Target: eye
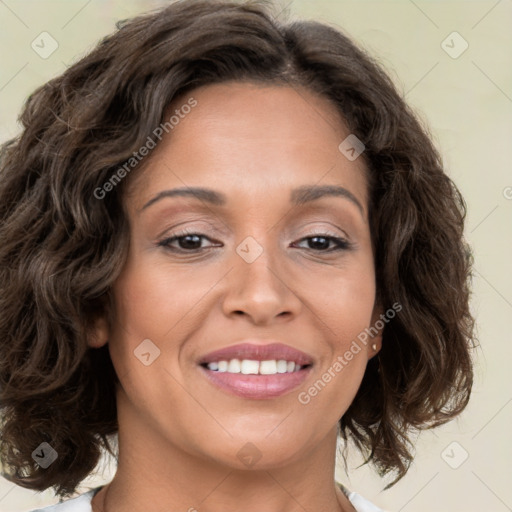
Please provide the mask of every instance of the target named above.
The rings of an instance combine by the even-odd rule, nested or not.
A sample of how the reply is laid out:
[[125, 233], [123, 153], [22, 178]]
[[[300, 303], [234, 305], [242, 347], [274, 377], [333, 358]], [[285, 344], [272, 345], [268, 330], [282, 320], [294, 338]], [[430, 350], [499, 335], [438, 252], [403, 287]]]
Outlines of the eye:
[[315, 234], [315, 235], [303, 238], [299, 241], [307, 241], [310, 246], [305, 248], [317, 252], [331, 252], [344, 250], [348, 250], [352, 248], [353, 244], [347, 240], [343, 238], [326, 234]]
[[201, 246], [201, 242], [205, 239], [209, 240], [210, 239], [203, 234], [185, 231], [176, 233], [169, 237], [167, 237], [158, 242], [157, 245], [176, 252], [198, 252], [206, 248]]

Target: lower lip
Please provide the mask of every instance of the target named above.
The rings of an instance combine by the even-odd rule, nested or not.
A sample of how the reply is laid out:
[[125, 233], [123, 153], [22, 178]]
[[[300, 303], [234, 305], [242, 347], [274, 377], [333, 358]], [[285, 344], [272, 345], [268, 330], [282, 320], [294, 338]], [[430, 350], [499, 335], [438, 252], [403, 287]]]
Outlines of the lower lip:
[[253, 399], [268, 399], [277, 397], [285, 394], [296, 388], [305, 381], [311, 370], [311, 366], [294, 372], [268, 375], [261, 375], [221, 372], [215, 371], [199, 366], [200, 369], [211, 382], [218, 387], [230, 393], [244, 398]]

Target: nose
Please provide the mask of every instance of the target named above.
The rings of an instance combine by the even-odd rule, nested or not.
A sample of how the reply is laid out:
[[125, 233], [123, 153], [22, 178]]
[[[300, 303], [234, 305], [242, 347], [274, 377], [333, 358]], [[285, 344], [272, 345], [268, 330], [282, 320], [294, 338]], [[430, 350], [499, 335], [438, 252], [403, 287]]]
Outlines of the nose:
[[283, 263], [277, 255], [271, 256], [265, 248], [262, 253], [256, 260], [249, 263], [235, 253], [233, 259], [234, 268], [226, 275], [227, 287], [222, 306], [224, 313], [228, 316], [244, 316], [256, 325], [269, 325], [276, 322], [288, 321], [295, 317], [299, 314], [302, 304], [293, 288], [293, 282]]

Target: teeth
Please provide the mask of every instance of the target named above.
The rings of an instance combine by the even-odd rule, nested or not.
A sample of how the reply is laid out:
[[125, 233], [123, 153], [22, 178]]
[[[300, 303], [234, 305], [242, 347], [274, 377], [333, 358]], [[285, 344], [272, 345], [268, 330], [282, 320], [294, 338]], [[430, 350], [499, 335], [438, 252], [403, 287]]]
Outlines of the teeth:
[[287, 371], [287, 361], [285, 360], [278, 360], [276, 366], [276, 372], [279, 373], [286, 373]]
[[272, 375], [279, 373], [289, 373], [300, 370], [303, 367], [292, 361], [280, 360], [267, 360], [263, 361], [233, 359], [228, 361], [224, 360], [208, 363], [208, 369], [214, 371], [233, 373], [251, 374]]
[[241, 372], [240, 361], [237, 359], [233, 359], [231, 360], [230, 360], [228, 365], [227, 372], [232, 373], [239, 373]]
[[241, 365], [241, 373], [246, 374], [259, 374], [260, 364], [258, 361], [250, 360], [242, 360]]
[[261, 361], [260, 364], [259, 374], [269, 375], [276, 374], [277, 372], [277, 364], [275, 360], [267, 360], [265, 361]]

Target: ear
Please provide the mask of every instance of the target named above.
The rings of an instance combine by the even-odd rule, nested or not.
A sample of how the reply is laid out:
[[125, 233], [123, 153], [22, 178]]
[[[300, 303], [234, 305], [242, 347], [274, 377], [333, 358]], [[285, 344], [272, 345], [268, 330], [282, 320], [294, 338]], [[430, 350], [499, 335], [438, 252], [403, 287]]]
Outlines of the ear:
[[108, 342], [110, 330], [106, 317], [102, 315], [95, 318], [93, 325], [90, 329], [87, 343], [89, 347], [94, 348], [99, 348], [103, 346]]
[[368, 329], [370, 335], [368, 339], [366, 347], [367, 349], [367, 357], [370, 359], [379, 353], [382, 347], [383, 332], [385, 325], [385, 321], [383, 321], [384, 314], [384, 310], [380, 304], [376, 301], [372, 314], [371, 323]]

